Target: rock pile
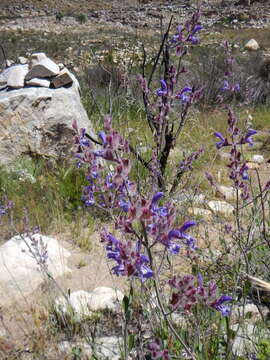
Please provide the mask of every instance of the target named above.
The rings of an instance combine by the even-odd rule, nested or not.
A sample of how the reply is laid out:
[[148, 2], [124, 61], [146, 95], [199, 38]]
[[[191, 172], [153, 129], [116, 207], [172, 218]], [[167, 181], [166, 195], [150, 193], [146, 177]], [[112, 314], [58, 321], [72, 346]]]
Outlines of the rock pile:
[[74, 131], [71, 124], [76, 121], [79, 128], [86, 128], [89, 133], [93, 134], [91, 123], [81, 102], [79, 83], [75, 76], [62, 65], [54, 62], [43, 53], [34, 53], [29, 61], [25, 58], [20, 57], [21, 64], [13, 65], [5, 69], [0, 75], [0, 165], [9, 165], [20, 156], [25, 154], [38, 156], [58, 160], [69, 159], [73, 157], [72, 148], [74, 141]]
[[15, 89], [32, 86], [50, 88], [57, 88], [65, 86], [70, 86], [73, 82], [77, 82], [75, 78], [63, 64], [57, 64], [52, 60], [46, 56], [46, 54], [41, 52], [32, 54], [29, 60], [23, 57], [18, 58], [20, 64], [12, 65], [4, 70], [0, 75], [0, 91], [6, 88]]

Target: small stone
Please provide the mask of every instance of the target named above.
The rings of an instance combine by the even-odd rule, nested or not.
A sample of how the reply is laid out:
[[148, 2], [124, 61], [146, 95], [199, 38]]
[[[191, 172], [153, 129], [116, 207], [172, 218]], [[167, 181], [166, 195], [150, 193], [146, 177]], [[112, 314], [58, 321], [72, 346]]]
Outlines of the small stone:
[[89, 300], [90, 302], [91, 295], [90, 293], [82, 290], [77, 291], [73, 292], [69, 295], [69, 302], [67, 302], [66, 298], [62, 296], [57, 299], [55, 303], [56, 309], [56, 311], [60, 313], [62, 316], [69, 317], [74, 316], [74, 321], [75, 319], [78, 323], [79, 322], [92, 314], [92, 313], [88, 306]]
[[31, 56], [31, 64], [33, 65], [38, 63], [47, 58], [46, 54], [41, 52], [42, 53], [33, 53]]
[[254, 39], [252, 39], [250, 40], [246, 43], [244, 47], [246, 50], [255, 51], [259, 49], [259, 45], [257, 41]]
[[28, 65], [16, 65], [18, 66], [13, 66], [7, 69], [11, 71], [9, 71], [7, 81], [7, 86], [11, 87], [12, 88], [23, 88], [24, 86], [25, 77], [28, 72]]
[[39, 62], [35, 63], [27, 74], [25, 78], [27, 79], [25, 80], [30, 80], [34, 78], [43, 78], [52, 77], [58, 75], [60, 70], [59, 69], [58, 65], [50, 59], [46, 57]]
[[188, 208], [188, 212], [192, 215], [197, 216], [207, 217], [211, 217], [212, 216], [212, 212], [209, 210], [201, 208], [191, 207], [193, 208]]
[[64, 69], [65, 67], [65, 65], [61, 63], [58, 64], [60, 71]]
[[247, 162], [246, 164], [249, 169], [251, 170], [258, 169], [259, 168], [259, 164], [254, 162]]
[[6, 62], [6, 66], [9, 67], [14, 64], [14, 61], [12, 60], [7, 59]]
[[72, 84], [73, 80], [69, 71], [65, 68], [64, 69], [60, 71], [60, 72], [57, 76], [53, 78], [52, 83], [56, 89], [57, 88], [67, 85]]
[[19, 56], [18, 59], [19, 63], [23, 65], [26, 64], [27, 64], [28, 60], [28, 59], [22, 56]]
[[218, 185], [217, 188], [218, 192], [222, 194], [226, 201], [227, 200], [235, 200], [236, 198], [236, 191], [233, 187], [229, 187], [221, 185]]
[[234, 210], [234, 207], [228, 203], [224, 201], [212, 200], [213, 201], [209, 201], [208, 204], [209, 208], [215, 213], [218, 213], [223, 215], [228, 216], [232, 214]]
[[264, 156], [259, 154], [254, 154], [251, 160], [251, 161], [258, 164], [262, 164], [264, 161]]
[[50, 81], [46, 79], [34, 78], [26, 82], [27, 85], [33, 86], [37, 86], [49, 88], [50, 86]]

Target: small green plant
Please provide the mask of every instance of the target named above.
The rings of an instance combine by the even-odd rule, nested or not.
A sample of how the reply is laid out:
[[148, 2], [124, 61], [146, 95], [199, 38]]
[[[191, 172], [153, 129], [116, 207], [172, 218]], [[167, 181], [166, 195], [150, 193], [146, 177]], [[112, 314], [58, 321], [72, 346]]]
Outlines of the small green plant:
[[81, 13], [75, 16], [76, 20], [77, 21], [81, 24], [82, 24], [86, 23], [87, 19], [87, 16], [85, 14]]
[[259, 342], [258, 347], [258, 353], [256, 355], [256, 359], [259, 360], [268, 360], [270, 357], [270, 340], [268, 339], [263, 339]]
[[62, 20], [64, 16], [63, 12], [60, 11], [56, 13], [56, 19], [58, 22], [62, 22], [60, 21]]

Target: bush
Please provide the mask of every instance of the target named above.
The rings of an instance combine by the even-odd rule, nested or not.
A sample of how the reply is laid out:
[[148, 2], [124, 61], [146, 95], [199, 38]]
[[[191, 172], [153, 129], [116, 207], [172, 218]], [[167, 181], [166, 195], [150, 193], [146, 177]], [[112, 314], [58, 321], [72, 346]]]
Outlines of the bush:
[[87, 19], [87, 16], [85, 14], [81, 13], [77, 15], [75, 15], [76, 21], [77, 21], [81, 24], [82, 24], [86, 23]]

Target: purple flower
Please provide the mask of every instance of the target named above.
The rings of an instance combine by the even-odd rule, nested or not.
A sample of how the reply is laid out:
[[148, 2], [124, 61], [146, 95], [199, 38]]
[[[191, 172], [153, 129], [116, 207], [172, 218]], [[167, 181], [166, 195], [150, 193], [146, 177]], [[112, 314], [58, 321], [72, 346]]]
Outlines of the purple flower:
[[150, 343], [149, 342], [148, 349], [150, 352], [151, 359], [156, 360], [162, 360], [160, 359], [166, 360], [170, 360], [171, 358], [168, 350], [166, 349], [162, 350], [161, 347], [160, 341], [157, 337], [155, 340]]
[[0, 206], [0, 216], [2, 216], [6, 214], [6, 211], [4, 207], [2, 206]]
[[243, 164], [240, 169], [239, 172], [239, 173], [241, 176], [243, 180], [248, 180], [249, 176], [247, 170], [249, 169], [247, 165], [245, 164]]
[[82, 147], [89, 147], [90, 145], [90, 141], [87, 139], [83, 137], [84, 138], [80, 138], [79, 143]]
[[119, 201], [119, 205], [121, 209], [125, 212], [128, 212], [130, 208], [131, 205], [129, 204], [131, 203], [123, 199], [120, 199]]
[[185, 232], [191, 227], [197, 225], [196, 221], [188, 221], [184, 223], [183, 226], [178, 229], [174, 229], [169, 232], [168, 237], [169, 241], [174, 238], [183, 239], [187, 240], [186, 241], [186, 244], [189, 248], [194, 249], [195, 249], [195, 239], [193, 238], [188, 234]]
[[195, 34], [203, 29], [203, 26], [198, 24], [194, 26], [193, 30], [192, 30], [190, 35], [188, 36], [187, 41], [191, 42], [194, 46], [195, 45], [199, 43], [199, 39], [195, 36]]
[[155, 206], [158, 201], [164, 196], [164, 193], [162, 192], [158, 192], [153, 196], [152, 200], [151, 204], [153, 205], [151, 206]]
[[[232, 297], [224, 295], [217, 299], [217, 287], [215, 282], [210, 282], [204, 286], [202, 274], [199, 274], [197, 278], [192, 275], [186, 275], [182, 277], [178, 278], [174, 277], [173, 279], [169, 280], [169, 285], [173, 288], [172, 297], [170, 301], [170, 304], [173, 309], [180, 307], [187, 311], [191, 311], [192, 307], [197, 304], [203, 304], [208, 306], [220, 312], [224, 316], [228, 316], [230, 312], [229, 308], [222, 303], [232, 300]], [[198, 287], [196, 283], [200, 283]]]
[[240, 91], [240, 84], [239, 83], [235, 84], [235, 85], [233, 90], [236, 91]]
[[168, 94], [168, 86], [165, 80], [160, 80], [161, 86], [161, 88], [156, 91], [156, 94], [159, 96], [164, 96]]
[[237, 83], [234, 85], [230, 85], [228, 81], [229, 80], [224, 80], [223, 85], [223, 87], [219, 89], [222, 91], [234, 91], [232, 92], [236, 91], [236, 92], [240, 91], [240, 85], [241, 84]]
[[192, 87], [187, 86], [183, 88], [176, 96], [177, 99], [180, 99], [183, 104], [188, 103], [190, 100], [190, 95], [187, 95], [193, 91]]
[[180, 25], [178, 25], [177, 28], [177, 33], [174, 35], [173, 36], [171, 39], [172, 44], [173, 43], [176, 43], [177, 41], [181, 42], [182, 40], [182, 35], [183, 27]]
[[157, 215], [158, 215], [162, 217], [167, 216], [168, 212], [168, 211], [167, 207], [159, 207], [158, 208], [157, 203], [164, 195], [164, 193], [162, 192], [157, 192], [153, 197], [151, 204], [151, 210]]
[[118, 240], [111, 234], [103, 231], [101, 235], [102, 241], [107, 243], [106, 247], [108, 260], [109, 259], [116, 261], [117, 265], [112, 268], [113, 273], [118, 276], [132, 276], [139, 277], [142, 282], [146, 281], [148, 278], [153, 277], [154, 274], [150, 267], [146, 266], [149, 262], [149, 258], [139, 252], [141, 252], [141, 243], [139, 240], [136, 244], [135, 249], [132, 241], [123, 242]]
[[171, 253], [171, 254], [176, 255], [178, 254], [181, 248], [182, 247], [178, 244], [170, 242], [168, 247]]
[[257, 131], [253, 129], [252, 129], [248, 130], [248, 131], [245, 136], [241, 138], [240, 143], [241, 144], [246, 144], [248, 143], [251, 147], [253, 144], [253, 139], [251, 137], [257, 133]]
[[198, 24], [196, 25], [195, 26], [192, 32], [193, 35], [202, 30], [203, 28], [203, 26]]
[[215, 132], [214, 135], [215, 136], [220, 139], [220, 141], [216, 143], [216, 148], [219, 149], [224, 146], [228, 146], [228, 143], [227, 138], [226, 140], [220, 132]]
[[99, 137], [101, 140], [104, 146], [105, 144], [106, 146], [106, 135], [104, 131], [100, 131], [98, 135], [99, 135]]
[[212, 303], [211, 302], [210, 306], [218, 311], [223, 315], [221, 316], [229, 316], [230, 312], [230, 311], [229, 307], [223, 304], [223, 303], [228, 301], [232, 301], [234, 299], [230, 296], [224, 295]]
[[197, 160], [197, 159], [203, 152], [204, 151], [202, 147], [201, 149], [192, 153], [187, 157], [183, 159], [180, 163], [179, 168], [184, 172], [191, 171], [193, 169], [192, 165], [195, 160]]
[[226, 80], [224, 80], [223, 85], [223, 87], [219, 90], [226, 91], [230, 90], [230, 86], [228, 81]]

